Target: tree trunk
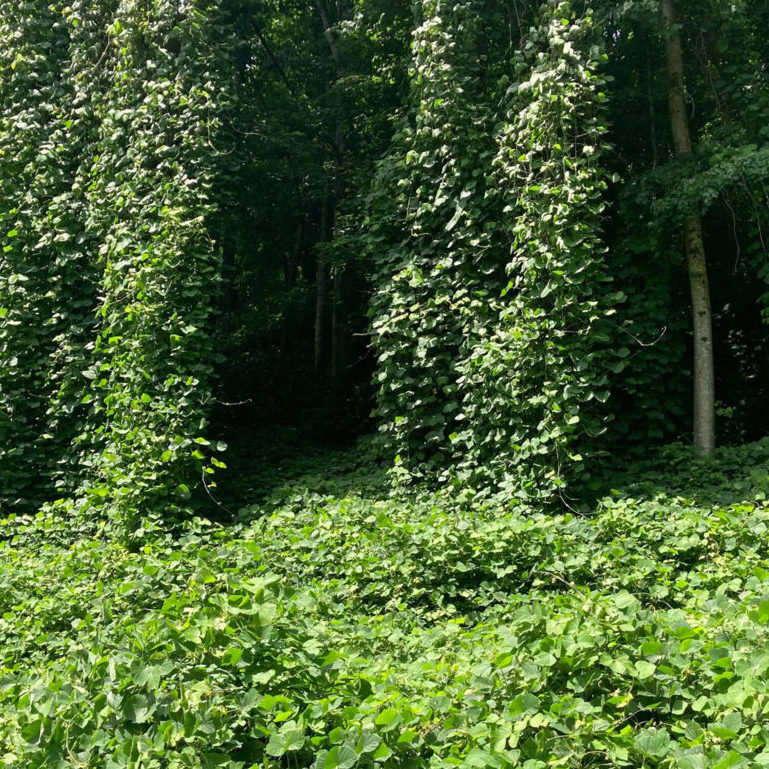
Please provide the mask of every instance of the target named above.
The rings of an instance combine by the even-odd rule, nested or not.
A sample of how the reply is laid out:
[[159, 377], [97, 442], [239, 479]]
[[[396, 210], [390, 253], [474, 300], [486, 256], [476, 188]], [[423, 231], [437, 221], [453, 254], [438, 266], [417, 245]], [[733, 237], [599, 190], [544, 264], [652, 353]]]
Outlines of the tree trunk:
[[342, 275], [341, 271], [338, 267], [334, 270], [333, 279], [333, 291], [331, 343], [332, 347], [331, 354], [331, 379], [335, 389], [338, 389], [342, 364], [343, 297], [342, 290]]
[[[715, 399], [712, 322], [707, 267], [701, 221], [699, 214], [693, 214], [687, 221], [685, 227], [685, 244], [693, 314], [694, 382], [694, 447], [701, 454], [711, 454], [715, 444]], [[681, 39], [676, 24], [673, 0], [660, 0], [660, 12], [665, 42], [670, 120], [676, 153], [682, 158], [692, 153], [692, 142], [687, 119], [684, 95], [683, 61]]]
[[[331, 307], [331, 331], [330, 376], [334, 391], [339, 389], [341, 366], [343, 298], [342, 277], [340, 264], [333, 269]], [[329, 241], [334, 236], [332, 223], [335, 219], [335, 206], [344, 196], [344, 161], [346, 150], [346, 140], [343, 122], [340, 118], [335, 130], [333, 193], [333, 197], [327, 207], [328, 226], [326, 230]], [[335, 64], [337, 81], [342, 80], [345, 76], [345, 67], [336, 44], [335, 34], [325, 4], [325, 0], [315, 0], [317, 5], [331, 56]], [[336, 11], [337, 21], [342, 18], [344, 11], [344, 0], [336, 0]], [[326, 289], [326, 276], [325, 269], [322, 277], [324, 292]], [[316, 357], [316, 372], [318, 366]]]
[[[341, 79], [345, 74], [345, 69], [337, 49], [335, 37], [325, 5], [325, 0], [315, 0], [319, 11], [328, 45], [337, 70], [337, 77]], [[337, 14], [340, 19], [342, 12], [341, 3], [337, 3]]]
[[646, 72], [647, 104], [650, 127], [649, 134], [652, 159], [652, 167], [657, 168], [659, 161], [656, 121], [656, 112], [653, 88], [652, 67], [652, 49], [650, 40], [647, 37], [645, 46]]
[[[325, 308], [326, 304], [326, 276], [327, 268], [324, 250], [322, 246], [316, 259], [316, 271], [315, 288], [316, 294], [314, 340], [314, 368], [316, 375], [322, 374]], [[329, 238], [329, 193], [327, 188], [324, 193], [321, 212], [320, 233], [320, 243], [325, 245]]]

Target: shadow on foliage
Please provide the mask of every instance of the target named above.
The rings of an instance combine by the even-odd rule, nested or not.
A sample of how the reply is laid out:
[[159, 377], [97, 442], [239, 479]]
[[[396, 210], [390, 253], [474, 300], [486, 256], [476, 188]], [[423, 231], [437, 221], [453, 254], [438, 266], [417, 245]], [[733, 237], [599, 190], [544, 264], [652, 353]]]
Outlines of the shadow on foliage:
[[[303, 492], [341, 497], [353, 494], [364, 497], [380, 496], [388, 483], [386, 465], [377, 459], [372, 439], [367, 437], [341, 442], [322, 442], [300, 428], [291, 426], [272, 426], [264, 428], [239, 428], [233, 425], [224, 439], [228, 446], [226, 457], [227, 470], [222, 471], [218, 488], [211, 491], [216, 507], [211, 517], [221, 523], [244, 523], [258, 516], [253, 509], [266, 510], [280, 506], [289, 498]], [[242, 510], [247, 505], [249, 513]]]

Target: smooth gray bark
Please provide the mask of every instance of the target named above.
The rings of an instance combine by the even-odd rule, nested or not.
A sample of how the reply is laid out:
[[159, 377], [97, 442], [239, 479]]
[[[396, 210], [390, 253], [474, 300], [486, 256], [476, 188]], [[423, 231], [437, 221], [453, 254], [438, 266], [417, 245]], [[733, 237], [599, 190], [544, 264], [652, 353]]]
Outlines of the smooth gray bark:
[[[715, 397], [712, 319], [707, 264], [700, 216], [694, 213], [685, 224], [685, 244], [693, 314], [694, 383], [694, 410], [693, 439], [696, 450], [703, 454], [711, 454], [715, 445]], [[681, 39], [678, 30], [673, 0], [660, 0], [660, 12], [665, 42], [670, 122], [677, 156], [684, 157], [692, 153], [692, 143], [685, 106], [684, 73]]]

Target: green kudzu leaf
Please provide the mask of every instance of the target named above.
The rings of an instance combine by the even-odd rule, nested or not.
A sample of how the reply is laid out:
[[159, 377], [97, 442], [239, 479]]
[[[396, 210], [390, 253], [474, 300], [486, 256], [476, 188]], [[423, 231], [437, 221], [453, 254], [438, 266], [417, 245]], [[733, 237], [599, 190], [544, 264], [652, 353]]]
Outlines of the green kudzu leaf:
[[362, 754], [371, 753], [377, 750], [381, 743], [381, 738], [376, 733], [370, 732], [364, 732], [358, 739], [356, 746], [358, 752]]
[[222, 663], [225, 665], [236, 665], [241, 659], [243, 655], [243, 649], [234, 647], [226, 651], [222, 658]]
[[338, 763], [337, 765], [338, 769], [351, 769], [358, 763], [358, 754], [351, 747], [344, 745], [338, 748]]
[[259, 625], [263, 628], [268, 627], [273, 623], [276, 616], [278, 608], [276, 604], [266, 603], [260, 606], [257, 616], [258, 616]]
[[162, 674], [162, 668], [157, 665], [151, 665], [139, 664], [131, 667], [131, 675], [135, 684], [146, 687], [149, 692], [158, 689]]
[[671, 739], [669, 733], [664, 729], [651, 728], [643, 731], [636, 735], [634, 742], [636, 749], [646, 756], [657, 758], [661, 758], [667, 755], [671, 747]]
[[335, 746], [323, 755], [319, 755], [315, 765], [323, 769], [351, 769], [357, 762], [358, 756], [353, 750], [346, 746]]
[[304, 747], [306, 739], [302, 732], [296, 730], [292, 730], [285, 733], [285, 752], [301, 750]]
[[733, 767], [745, 765], [745, 757], [733, 750], [732, 750], [713, 765], [713, 769], [730, 769]]
[[398, 710], [391, 708], [389, 708], [382, 711], [376, 718], [375, 723], [378, 726], [386, 727], [388, 729], [393, 728], [399, 724], [401, 719]]
[[613, 600], [618, 609], [624, 609], [637, 602], [637, 599], [630, 593], [626, 591], [621, 591], [615, 595]]
[[738, 733], [730, 729], [715, 725], [711, 725], [709, 728], [713, 734], [721, 739], [729, 740], [730, 739], [735, 739], [738, 735]]
[[721, 739], [736, 739], [739, 735], [743, 722], [741, 714], [735, 712], [727, 715], [719, 722], [709, 724], [709, 728], [712, 733]]
[[644, 660], [636, 661], [634, 666], [636, 671], [637, 677], [642, 680], [649, 678], [656, 672], [656, 665]]
[[24, 740], [29, 743], [38, 743], [40, 740], [44, 732], [44, 725], [43, 720], [38, 718], [31, 721], [23, 725], [21, 729], [21, 735]]
[[377, 762], [382, 762], [388, 760], [392, 755], [392, 751], [385, 743], [381, 743], [378, 747], [373, 754], [372, 758]]
[[278, 733], [273, 733], [270, 737], [265, 750], [268, 755], [275, 757], [281, 757], [286, 751], [286, 736]]
[[124, 717], [129, 721], [134, 723], [141, 724], [148, 722], [155, 710], [155, 704], [147, 696], [137, 694], [129, 697], [123, 702], [122, 709]]

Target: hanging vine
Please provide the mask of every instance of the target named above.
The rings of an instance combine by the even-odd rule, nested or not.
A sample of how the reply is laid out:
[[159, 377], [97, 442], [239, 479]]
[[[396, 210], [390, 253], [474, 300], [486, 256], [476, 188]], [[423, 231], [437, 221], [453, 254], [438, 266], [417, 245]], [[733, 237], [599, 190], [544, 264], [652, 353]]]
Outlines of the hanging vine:
[[29, 510], [69, 492], [82, 512], [97, 507], [132, 527], [136, 519], [178, 512], [216, 463], [215, 450], [203, 436], [213, 358], [208, 330], [219, 279], [219, 255], [206, 227], [215, 206], [208, 193], [216, 170], [216, 110], [225, 106], [229, 71], [226, 19], [216, 2], [83, 2], [67, 4], [13, 3], [1, 23], [9, 47], [2, 52], [0, 151], [3, 191], [0, 213], [5, 244], [0, 263], [0, 459], [4, 495], [10, 505], [23, 498]]
[[[411, 469], [427, 458], [443, 479], [455, 477], [475, 485], [492, 483], [509, 497], [560, 495], [566, 475], [577, 471], [583, 460], [576, 447], [603, 430], [609, 371], [620, 371], [627, 349], [610, 350], [607, 317], [615, 300], [604, 269], [600, 229], [604, 181], [599, 160], [604, 126], [600, 36], [590, 13], [563, 2], [548, 2], [536, 14], [536, 25], [522, 28], [513, 68], [504, 71], [503, 42], [487, 36], [492, 45], [483, 67], [473, 70], [469, 62], [478, 59], [477, 8], [465, 4], [449, 10], [436, 5], [434, 18], [420, 28], [415, 45], [414, 87], [422, 92], [414, 128], [403, 131], [401, 152], [383, 166], [380, 183], [398, 190], [399, 212], [381, 216], [388, 224], [372, 226], [372, 243], [390, 242], [373, 311], [380, 366], [379, 411], [389, 443]], [[499, 108], [479, 111], [474, 99]], [[462, 29], [464, 49], [453, 36], [456, 29]], [[469, 19], [455, 19], [461, 8]]]

